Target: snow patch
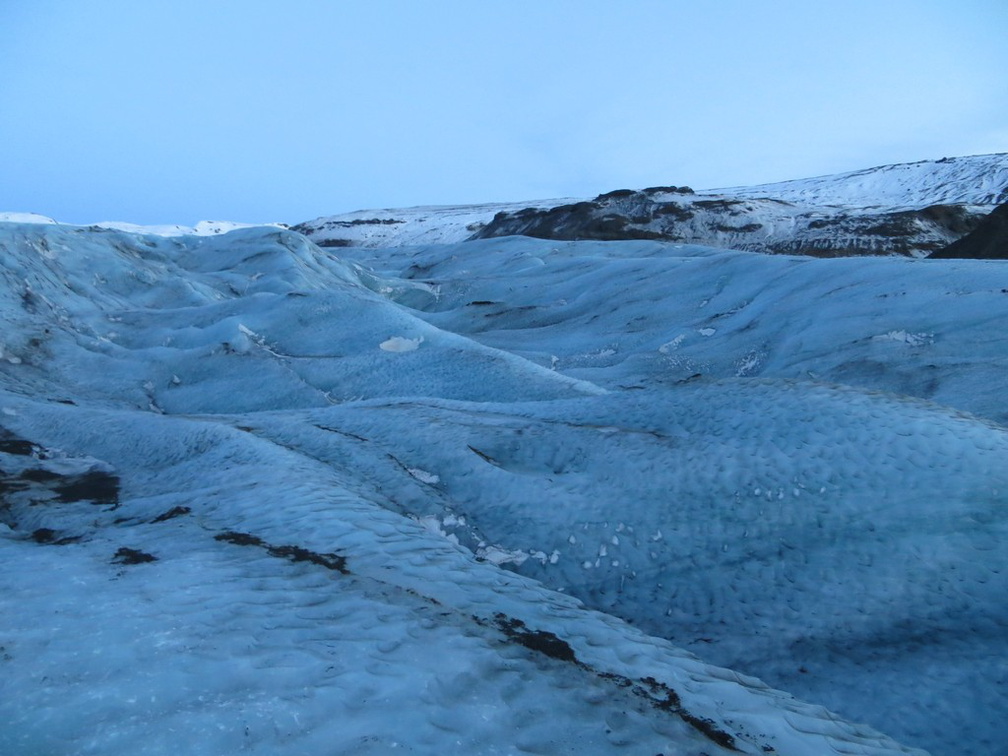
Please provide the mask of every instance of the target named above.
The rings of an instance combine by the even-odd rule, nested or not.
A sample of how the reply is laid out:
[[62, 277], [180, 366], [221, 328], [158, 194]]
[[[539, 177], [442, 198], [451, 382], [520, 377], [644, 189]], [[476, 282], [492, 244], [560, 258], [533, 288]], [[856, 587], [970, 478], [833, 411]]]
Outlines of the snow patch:
[[[416, 479], [426, 484], [433, 485], [440, 482], [440, 478], [437, 474], [430, 473], [419, 468], [407, 468], [407, 472]], [[445, 522], [447, 523], [447, 518]]]
[[47, 216], [34, 213], [6, 212], [0, 212], [0, 222], [7, 223], [49, 224], [53, 225], [57, 224], [57, 221]]
[[380, 349], [384, 351], [397, 353], [416, 351], [424, 340], [423, 336], [413, 339], [398, 336], [394, 336], [379, 344]]
[[478, 548], [476, 552], [477, 558], [499, 566], [510, 564], [517, 566], [524, 564], [529, 558], [529, 554], [521, 550], [510, 550], [494, 545], [486, 545]]
[[442, 521], [437, 516], [423, 516], [415, 519], [423, 526], [425, 531], [433, 535], [442, 537], [454, 544], [459, 546], [459, 539], [455, 534], [451, 534], [444, 530]]
[[893, 341], [903, 343], [914, 347], [934, 344], [935, 338], [935, 333], [911, 333], [905, 330], [893, 330], [883, 334], [873, 337], [873, 340], [880, 341]]
[[672, 351], [677, 350], [686, 337], [685, 334], [680, 334], [670, 341], [663, 344], [659, 347], [658, 351], [663, 354], [667, 354]]

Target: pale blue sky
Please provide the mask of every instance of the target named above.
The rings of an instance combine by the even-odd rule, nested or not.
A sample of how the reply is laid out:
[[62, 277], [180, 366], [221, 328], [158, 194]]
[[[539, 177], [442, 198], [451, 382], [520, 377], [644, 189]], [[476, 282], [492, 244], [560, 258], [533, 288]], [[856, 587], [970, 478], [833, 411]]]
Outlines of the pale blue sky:
[[0, 210], [39, 212], [73, 224], [106, 220], [191, 224], [201, 219], [295, 222], [361, 208], [590, 196], [613, 189], [675, 183], [707, 188], [821, 175], [894, 162], [1008, 150], [1008, 4], [1001, 0], [683, 1], [454, 1], [170, 0], [0, 0]]

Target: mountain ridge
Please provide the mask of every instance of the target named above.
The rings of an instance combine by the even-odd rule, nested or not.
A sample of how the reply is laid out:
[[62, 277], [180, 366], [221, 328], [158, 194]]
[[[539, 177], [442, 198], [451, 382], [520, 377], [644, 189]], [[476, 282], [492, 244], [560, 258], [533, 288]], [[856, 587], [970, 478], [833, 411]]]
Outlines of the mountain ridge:
[[[928, 205], [947, 204], [997, 205], [1008, 201], [1008, 153], [986, 153], [975, 155], [935, 159], [885, 165], [834, 174], [747, 186], [712, 189], [707, 191], [742, 196], [757, 196], [761, 193], [780, 199], [798, 202], [806, 198], [816, 204], [856, 206], [888, 206], [894, 209], [919, 209]], [[984, 176], [978, 187], [975, 180]]]
[[652, 239], [750, 251], [818, 256], [889, 255], [923, 257], [942, 249], [973, 230], [994, 207], [1008, 197], [1008, 153], [990, 154], [879, 166], [846, 173], [743, 187], [695, 191], [686, 186], [610, 191], [591, 199], [562, 199], [520, 203], [372, 210], [322, 217], [292, 226], [321, 246], [403, 246], [512, 235], [564, 240]]

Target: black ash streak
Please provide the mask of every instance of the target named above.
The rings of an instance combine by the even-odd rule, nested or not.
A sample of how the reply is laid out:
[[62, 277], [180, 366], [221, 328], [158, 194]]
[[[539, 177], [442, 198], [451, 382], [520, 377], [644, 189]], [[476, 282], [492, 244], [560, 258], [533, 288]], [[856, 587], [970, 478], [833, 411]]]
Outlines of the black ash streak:
[[134, 565], [157, 561], [157, 557], [145, 552], [127, 547], [120, 547], [117, 551], [112, 560], [113, 563], [125, 565]]
[[254, 535], [233, 531], [225, 531], [214, 536], [215, 540], [241, 546], [252, 546], [262, 548], [271, 556], [287, 559], [293, 562], [308, 562], [344, 574], [349, 574], [346, 564], [346, 558], [336, 553], [322, 553], [311, 551], [300, 546], [290, 545], [275, 546]]
[[[622, 675], [600, 671], [579, 660], [569, 643], [550, 631], [529, 629], [523, 621], [497, 612], [491, 621], [474, 616], [474, 620], [482, 626], [492, 625], [505, 635], [509, 641], [559, 661], [569, 663], [585, 671], [620, 687], [643, 699], [652, 707], [678, 717], [709, 740], [730, 751], [741, 752], [733, 736], [719, 727], [713, 720], [696, 716], [683, 707], [680, 697], [672, 688], [650, 676], [638, 680]], [[764, 752], [774, 752], [773, 748], [765, 745]]]

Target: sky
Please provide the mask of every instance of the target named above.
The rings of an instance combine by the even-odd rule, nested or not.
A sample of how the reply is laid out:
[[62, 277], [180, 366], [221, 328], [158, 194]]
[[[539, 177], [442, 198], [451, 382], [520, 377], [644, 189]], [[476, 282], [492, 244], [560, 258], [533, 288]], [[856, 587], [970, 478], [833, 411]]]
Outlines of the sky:
[[0, 211], [36, 212], [66, 222], [195, 223], [201, 219], [293, 223], [359, 209], [594, 196], [613, 189], [675, 184], [699, 189], [764, 183], [924, 159], [1008, 151], [1008, 4], [1000, 0], [686, 1], [432, 0], [194, 0], [0, 0]]

